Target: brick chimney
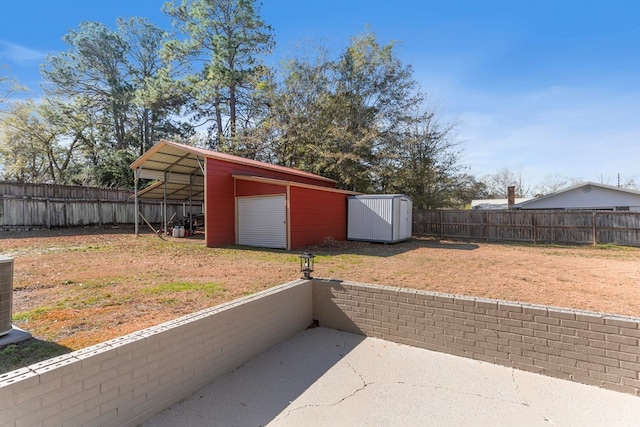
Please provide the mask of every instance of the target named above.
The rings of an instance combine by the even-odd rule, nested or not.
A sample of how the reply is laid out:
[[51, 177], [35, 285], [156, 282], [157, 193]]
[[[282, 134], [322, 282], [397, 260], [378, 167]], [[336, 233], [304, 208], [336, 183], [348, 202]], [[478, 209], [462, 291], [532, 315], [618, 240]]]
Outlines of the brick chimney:
[[508, 209], [512, 209], [512, 208], [515, 203], [515, 186], [508, 186], [507, 199], [508, 205]]

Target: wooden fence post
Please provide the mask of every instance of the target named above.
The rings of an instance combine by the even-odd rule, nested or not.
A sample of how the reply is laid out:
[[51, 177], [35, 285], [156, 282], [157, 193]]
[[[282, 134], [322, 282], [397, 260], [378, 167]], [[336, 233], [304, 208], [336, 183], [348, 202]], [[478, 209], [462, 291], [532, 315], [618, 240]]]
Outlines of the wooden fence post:
[[490, 226], [489, 222], [490, 222], [489, 216], [489, 211], [486, 211], [485, 214], [485, 237], [487, 242], [489, 242], [490, 230]]
[[593, 240], [593, 245], [596, 245], [597, 243], [597, 226], [596, 215], [596, 211], [592, 211], [592, 220]]
[[45, 224], [47, 229], [51, 229], [51, 204], [47, 186], [45, 186], [44, 189], [45, 202], [46, 220], [46, 224]]
[[97, 200], [98, 219], [98, 223], [100, 228], [104, 227], [103, 226], [103, 225], [102, 204], [100, 199]]

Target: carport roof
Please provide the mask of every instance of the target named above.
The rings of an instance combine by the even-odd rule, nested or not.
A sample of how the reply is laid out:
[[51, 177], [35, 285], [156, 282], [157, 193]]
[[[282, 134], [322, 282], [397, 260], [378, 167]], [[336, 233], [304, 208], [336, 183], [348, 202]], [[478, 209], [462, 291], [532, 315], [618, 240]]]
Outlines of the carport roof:
[[147, 199], [164, 199], [164, 182], [166, 181], [167, 200], [186, 200], [203, 201], [205, 192], [204, 167], [206, 158], [211, 158], [242, 165], [251, 166], [267, 170], [286, 173], [292, 175], [333, 183], [337, 181], [314, 174], [282, 166], [270, 164], [227, 154], [182, 144], [166, 140], [162, 140], [130, 165], [131, 169], [135, 170], [137, 178], [154, 180], [159, 181], [138, 192], [138, 196]]
[[[168, 181], [166, 185], [167, 200], [172, 200], [185, 201], [190, 200], [198, 202], [204, 201], [204, 185], [202, 176], [198, 181], [197, 176], [192, 185]], [[164, 199], [165, 190], [164, 187], [164, 181], [157, 181], [138, 192], [138, 198], [158, 200]]]

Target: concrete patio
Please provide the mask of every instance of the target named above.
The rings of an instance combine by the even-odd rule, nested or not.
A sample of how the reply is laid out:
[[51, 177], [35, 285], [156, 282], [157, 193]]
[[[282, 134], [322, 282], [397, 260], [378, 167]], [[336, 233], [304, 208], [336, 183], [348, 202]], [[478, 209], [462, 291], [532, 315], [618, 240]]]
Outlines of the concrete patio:
[[153, 426], [374, 425], [572, 425], [625, 426], [640, 425], [640, 319], [615, 315], [335, 280], [314, 279], [290, 282], [118, 338], [0, 375], [0, 426], [45, 425]]
[[305, 330], [265, 352], [146, 422], [143, 426], [355, 426], [359, 425], [376, 426], [456, 426], [460, 425], [479, 426], [513, 425], [524, 426], [637, 426], [640, 422], [640, 399], [634, 396], [478, 361], [327, 328], [315, 328]]

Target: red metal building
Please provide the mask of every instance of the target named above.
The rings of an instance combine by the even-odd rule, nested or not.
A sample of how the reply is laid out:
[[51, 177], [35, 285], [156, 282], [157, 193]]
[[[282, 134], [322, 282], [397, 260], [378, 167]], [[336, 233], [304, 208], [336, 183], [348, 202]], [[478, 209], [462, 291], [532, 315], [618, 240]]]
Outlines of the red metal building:
[[[347, 228], [347, 197], [356, 193], [335, 189], [336, 181], [321, 176], [297, 170], [162, 140], [132, 164], [136, 180], [136, 197], [158, 199], [176, 201], [204, 203], [206, 246], [213, 247], [234, 244], [289, 249], [320, 243], [326, 239], [346, 240]], [[155, 183], [138, 192], [139, 179], [153, 179]]]

